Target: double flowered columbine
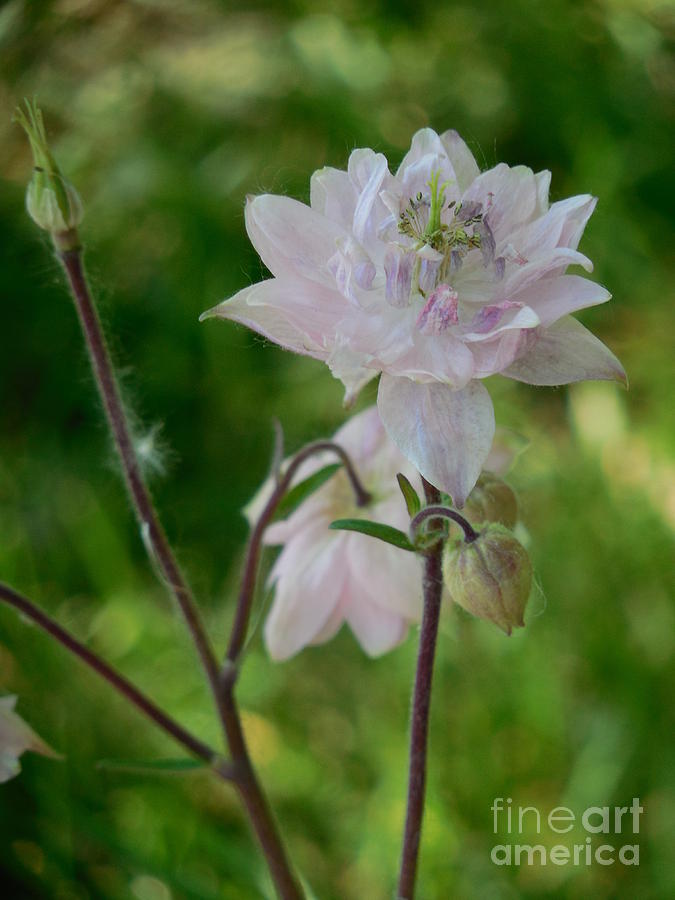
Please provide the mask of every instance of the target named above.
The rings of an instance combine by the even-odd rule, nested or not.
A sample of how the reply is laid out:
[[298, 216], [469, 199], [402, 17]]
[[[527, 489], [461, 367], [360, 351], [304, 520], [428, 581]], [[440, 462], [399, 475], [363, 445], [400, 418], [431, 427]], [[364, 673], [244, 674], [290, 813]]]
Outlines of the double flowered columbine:
[[[339, 518], [370, 518], [407, 531], [408, 523], [405, 505], [395, 478], [400, 471], [421, 491], [420, 477], [388, 438], [374, 406], [351, 418], [332, 439], [346, 450], [373, 500], [368, 506], [357, 506], [345, 470], [340, 470], [285, 520], [272, 524], [265, 533], [265, 544], [284, 545], [267, 582], [275, 589], [274, 601], [264, 627], [264, 635], [269, 654], [277, 660], [287, 659], [308, 644], [320, 644], [332, 638], [346, 621], [364, 650], [374, 657], [394, 648], [406, 635], [410, 622], [420, 619], [422, 601], [420, 569], [416, 555], [359, 533], [328, 530], [331, 522]], [[296, 483], [336, 460], [333, 454], [321, 454], [308, 459], [299, 470]], [[250, 520], [255, 518], [272, 490], [269, 484], [264, 486], [245, 511]]]
[[19, 761], [20, 756], [26, 751], [31, 751], [55, 758], [59, 757], [24, 721], [14, 710], [17, 698], [12, 695], [0, 697], [0, 783], [4, 783], [19, 773], [21, 768]]
[[346, 387], [348, 401], [380, 371], [378, 406], [385, 427], [406, 458], [431, 482], [462, 505], [484, 465], [495, 429], [491, 398], [480, 380], [495, 373], [532, 384], [557, 385], [588, 379], [626, 380], [617, 357], [569, 314], [610, 299], [605, 288], [566, 270], [572, 263], [591, 271], [592, 263], [576, 249], [597, 200], [586, 194], [548, 205], [549, 173], [500, 164], [482, 174], [466, 145], [453, 130], [440, 135], [427, 128], [419, 131], [395, 175], [390, 174], [385, 156], [366, 148], [351, 153], [347, 172], [326, 167], [312, 176], [310, 207], [289, 198], [264, 194], [247, 202], [246, 225], [250, 239], [274, 278], [247, 288], [203, 315], [237, 320], [288, 349], [325, 361]]

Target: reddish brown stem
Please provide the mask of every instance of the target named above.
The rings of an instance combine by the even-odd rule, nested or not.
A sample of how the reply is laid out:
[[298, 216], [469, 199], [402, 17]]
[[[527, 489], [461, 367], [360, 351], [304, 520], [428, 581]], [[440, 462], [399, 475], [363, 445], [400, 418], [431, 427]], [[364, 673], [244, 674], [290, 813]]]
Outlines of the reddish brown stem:
[[[424, 602], [411, 715], [410, 750], [407, 805], [397, 898], [401, 900], [413, 900], [414, 896], [425, 799], [427, 752], [432, 680], [442, 594], [442, 541], [440, 541], [424, 556], [423, 590]], [[438, 490], [423, 479], [427, 504], [437, 505], [441, 499]]]
[[277, 483], [274, 490], [253, 529], [248, 544], [234, 622], [227, 651], [223, 674], [226, 681], [236, 678], [236, 665], [246, 639], [254, 595], [263, 537], [265, 530], [272, 520], [281, 501], [291, 485], [292, 481], [300, 466], [310, 457], [320, 452], [333, 452], [343, 464], [355, 495], [357, 505], [364, 506], [370, 502], [370, 495], [361, 482], [350, 458], [344, 449], [338, 444], [326, 440], [311, 443], [297, 453]]
[[90, 294], [82, 262], [81, 250], [77, 248], [59, 252], [71, 289], [87, 346], [96, 382], [121, 463], [127, 488], [139, 523], [163, 578], [177, 601], [189, 630], [211, 687], [230, 751], [232, 771], [237, 775], [233, 780], [243, 802], [253, 829], [258, 839], [279, 896], [284, 900], [303, 900], [304, 893], [293, 871], [268, 804], [253, 769], [247, 749], [233, 692], [234, 684], [221, 679], [219, 667], [191, 591], [179, 567], [160, 522], [142, 474], [98, 315]]
[[[0, 582], [0, 600], [11, 606], [55, 639], [107, 682], [137, 709], [191, 753], [208, 764], [214, 764], [218, 758], [216, 752], [190, 733], [161, 709], [126, 678], [82, 643], [31, 601], [8, 586]], [[220, 762], [218, 769], [220, 776], [225, 777], [226, 767]]]

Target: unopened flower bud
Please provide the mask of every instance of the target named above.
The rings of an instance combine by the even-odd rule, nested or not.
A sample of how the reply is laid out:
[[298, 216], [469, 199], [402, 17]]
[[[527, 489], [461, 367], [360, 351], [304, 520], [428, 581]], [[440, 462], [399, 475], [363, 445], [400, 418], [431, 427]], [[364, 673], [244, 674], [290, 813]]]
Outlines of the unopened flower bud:
[[462, 511], [472, 524], [479, 524], [483, 522], [494, 522], [499, 523], [511, 529], [516, 525], [518, 514], [518, 506], [515, 493], [509, 485], [496, 475], [490, 472], [482, 472]]
[[508, 635], [514, 627], [524, 627], [523, 617], [532, 584], [532, 566], [526, 550], [507, 528], [499, 524], [489, 524], [476, 540], [469, 542], [461, 540], [447, 544], [444, 552], [443, 569], [445, 583], [453, 600], [473, 615], [493, 622]]
[[29, 139], [34, 160], [34, 172], [28, 187], [26, 197], [26, 207], [29, 214], [38, 226], [51, 234], [58, 249], [63, 250], [73, 249], [78, 246], [77, 228], [83, 217], [83, 208], [79, 195], [73, 186], [62, 174], [49, 148], [41, 110], [34, 102], [26, 101], [26, 110], [18, 108], [14, 118], [25, 130]]

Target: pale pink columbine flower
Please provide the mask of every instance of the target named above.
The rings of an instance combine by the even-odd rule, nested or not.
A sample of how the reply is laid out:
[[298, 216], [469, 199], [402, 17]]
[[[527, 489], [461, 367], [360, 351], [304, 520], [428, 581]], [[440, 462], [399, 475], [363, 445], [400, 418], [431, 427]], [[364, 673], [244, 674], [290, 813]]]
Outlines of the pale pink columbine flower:
[[19, 773], [21, 768], [18, 758], [26, 751], [32, 751], [47, 756], [57, 758], [58, 756], [24, 721], [14, 710], [17, 698], [11, 695], [0, 697], [0, 783], [4, 783]]
[[[332, 438], [348, 452], [363, 484], [373, 497], [370, 505], [359, 508], [343, 468], [309, 497], [286, 519], [270, 525], [265, 534], [265, 544], [284, 546], [270, 573], [268, 585], [275, 588], [274, 600], [263, 631], [269, 654], [276, 660], [287, 659], [308, 644], [320, 644], [332, 638], [346, 621], [364, 650], [374, 657], [394, 648], [406, 635], [410, 622], [420, 619], [422, 603], [420, 564], [415, 554], [359, 533], [329, 530], [330, 523], [339, 518], [368, 518], [408, 531], [409, 517], [395, 477], [399, 471], [406, 475], [421, 494], [420, 476], [388, 438], [374, 405], [348, 420]], [[296, 483], [336, 460], [331, 453], [311, 457], [299, 468]], [[267, 483], [245, 510], [249, 520], [255, 520], [272, 489]]]
[[482, 174], [466, 145], [453, 130], [440, 135], [425, 128], [419, 131], [395, 175], [389, 173], [386, 157], [367, 148], [353, 151], [346, 172], [326, 167], [312, 176], [310, 206], [285, 197], [264, 194], [246, 203], [246, 226], [252, 242], [274, 278], [246, 288], [203, 315], [236, 319], [288, 349], [323, 360], [345, 385], [349, 400], [375, 375], [382, 372], [377, 403], [385, 427], [402, 452], [429, 481], [449, 494], [461, 507], [479, 474], [492, 444], [494, 416], [491, 400], [480, 379], [496, 373], [534, 385], [558, 385], [588, 379], [626, 380], [623, 368], [614, 355], [570, 314], [610, 299], [605, 288], [566, 270], [572, 264], [591, 271], [592, 263], [576, 249], [597, 200], [586, 194], [548, 205], [549, 173], [500, 164]]

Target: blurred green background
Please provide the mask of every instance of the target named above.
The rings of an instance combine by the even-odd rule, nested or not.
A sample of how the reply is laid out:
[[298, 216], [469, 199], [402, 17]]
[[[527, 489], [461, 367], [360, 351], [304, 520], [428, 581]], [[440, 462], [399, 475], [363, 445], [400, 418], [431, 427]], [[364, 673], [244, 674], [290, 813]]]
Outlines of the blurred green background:
[[[154, 481], [155, 496], [220, 648], [224, 646], [246, 529], [239, 510], [266, 474], [274, 415], [283, 420], [289, 448], [331, 432], [344, 418], [341, 387], [320, 364], [287, 355], [233, 324], [197, 322], [198, 313], [264, 274], [243, 230], [243, 200], [248, 192], [275, 191], [307, 200], [310, 172], [326, 164], [343, 167], [352, 148], [367, 145], [387, 153], [395, 168], [418, 127], [457, 128], [485, 167], [502, 160], [553, 170], [552, 199], [590, 191], [601, 199], [581, 245], [615, 300], [580, 316], [622, 358], [632, 383], [629, 394], [602, 383], [552, 391], [491, 379], [499, 422], [526, 434], [532, 445], [513, 471], [538, 577], [527, 629], [508, 640], [490, 626], [454, 612], [445, 617], [436, 673], [428, 801], [419, 884], [420, 900], [455, 898], [662, 898], [675, 896], [674, 614], [671, 551], [675, 517], [673, 333], [675, 5], [657, 0], [500, 0], [490, 3], [379, 2], [291, 3], [166, 0], [8, 2], [0, 8], [0, 156], [2, 315], [0, 346], [0, 578], [25, 591], [206, 738], [217, 740], [210, 704], [180, 622], [153, 577], [120, 485], [69, 299], [48, 244], [23, 213], [23, 195], [30, 168], [27, 143], [9, 115], [23, 95], [39, 95], [58, 159], [85, 198], [87, 261], [128, 399], [149, 429], [160, 423], [169, 471]], [[0, 611], [0, 689], [20, 695], [18, 709], [65, 758], [63, 764], [25, 755], [22, 776], [0, 788], [0, 851], [4, 897], [246, 900], [270, 896], [264, 870], [232, 792], [201, 774], [151, 778], [96, 769], [97, 759], [176, 756], [174, 747], [42, 635], [4, 609]], [[383, 900], [392, 896], [404, 807], [408, 703], [416, 640], [375, 662], [365, 658], [348, 633], [281, 666], [267, 661], [258, 632], [249, 652], [239, 693], [255, 758], [298, 865], [321, 900]], [[624, 805], [641, 798], [640, 866], [494, 867], [491, 805], [496, 796], [541, 808]], [[631, 833], [608, 842], [634, 843]]]

